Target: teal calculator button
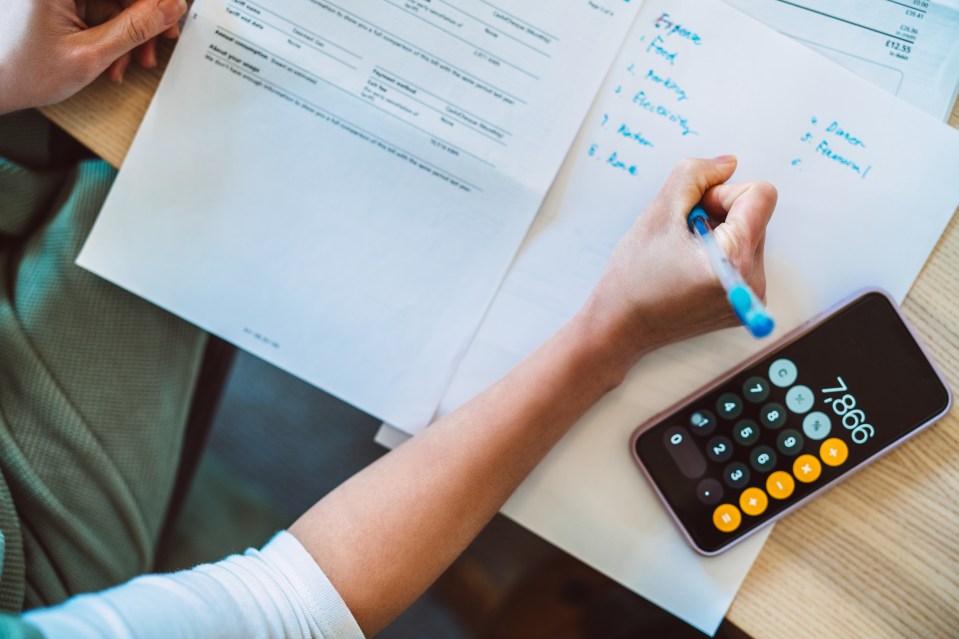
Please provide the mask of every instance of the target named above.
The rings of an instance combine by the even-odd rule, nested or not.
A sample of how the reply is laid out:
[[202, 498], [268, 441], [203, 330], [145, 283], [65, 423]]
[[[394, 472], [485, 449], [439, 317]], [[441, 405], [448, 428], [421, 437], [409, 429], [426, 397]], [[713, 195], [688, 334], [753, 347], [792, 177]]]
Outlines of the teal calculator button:
[[723, 474], [723, 479], [730, 487], [736, 489], [744, 487], [749, 483], [750, 477], [750, 472], [747, 466], [740, 462], [734, 462], [725, 467]]
[[781, 404], [775, 403], [770, 403], [763, 406], [760, 412], [760, 420], [763, 425], [770, 429], [777, 429], [784, 425], [787, 417], [786, 409]]
[[706, 452], [706, 456], [713, 461], [718, 462], [722, 462], [727, 460], [733, 455], [733, 446], [731, 441], [727, 438], [723, 436], [716, 436], [707, 443]]
[[738, 421], [733, 429], [733, 437], [736, 443], [745, 446], [750, 446], [758, 441], [759, 435], [759, 427], [754, 421], [747, 419]]
[[732, 393], [723, 393], [718, 399], [716, 403], [716, 408], [719, 416], [725, 419], [736, 419], [742, 413], [743, 407], [742, 400], [736, 395]]
[[751, 403], [760, 403], [766, 400], [770, 393], [770, 386], [768, 381], [761, 377], [754, 376], [747, 379], [744, 383], [742, 388], [745, 399]]
[[693, 433], [702, 436], [712, 434], [716, 427], [716, 417], [710, 410], [701, 409], [692, 413], [689, 419], [689, 424]]
[[786, 429], [781, 432], [777, 438], [777, 447], [784, 455], [791, 456], [797, 455], [802, 450], [804, 442], [803, 436], [796, 429]]
[[767, 472], [775, 466], [776, 462], [776, 454], [769, 446], [758, 446], [750, 453], [750, 462], [753, 468], [760, 472]]

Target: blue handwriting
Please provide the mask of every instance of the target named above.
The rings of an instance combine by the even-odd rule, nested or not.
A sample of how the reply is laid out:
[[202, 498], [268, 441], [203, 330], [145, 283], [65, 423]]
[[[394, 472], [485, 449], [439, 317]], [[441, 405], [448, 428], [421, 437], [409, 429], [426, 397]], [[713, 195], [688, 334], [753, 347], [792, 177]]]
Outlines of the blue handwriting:
[[843, 139], [851, 145], [865, 148], [866, 145], [858, 138], [854, 136], [848, 131], [842, 129], [837, 121], [833, 121], [826, 129], [826, 133], [831, 133]]
[[865, 179], [871, 169], [871, 164], [864, 168], [852, 159], [842, 156], [831, 148], [827, 140], [822, 140], [816, 148], [816, 152], [822, 156], [827, 158], [851, 169], [857, 173], [861, 178]]
[[[813, 153], [855, 172], [860, 178], [865, 179], [871, 170], [872, 164], [864, 165], [848, 156], [848, 150], [841, 153], [830, 141], [836, 142], [832, 136], [839, 138], [842, 142], [858, 149], [865, 149], [866, 145], [862, 140], [845, 129], [835, 119], [824, 129], [819, 127], [820, 122], [817, 116], [812, 116], [809, 121], [812, 126], [799, 138], [800, 142], [814, 148]], [[802, 161], [799, 157], [791, 161], [792, 166], [802, 170]]]
[[[617, 151], [613, 151], [603, 162], [605, 165], [624, 172], [632, 176], [638, 176], [638, 167], [634, 164], [630, 164], [620, 159]], [[589, 148], [587, 153], [591, 157], [597, 160], [601, 159], [599, 152], [599, 145], [594, 143]]]
[[632, 102], [639, 107], [678, 125], [682, 131], [682, 136], [691, 135], [698, 135], [698, 132], [692, 130], [687, 119], [666, 107], [654, 104], [649, 100], [645, 91], [639, 91], [633, 98]]
[[630, 175], [634, 176], [638, 174], [638, 167], [633, 164], [628, 164], [619, 159], [618, 153], [614, 151], [609, 157], [605, 163], [616, 169], [622, 170]]
[[655, 54], [667, 60], [671, 65], [675, 65], [675, 60], [678, 54], [678, 51], [670, 52], [661, 45], [665, 42], [661, 36], [657, 36], [647, 47], [645, 51], [648, 53], [651, 51]]
[[616, 133], [625, 138], [635, 141], [641, 146], [654, 147], [654, 144], [645, 138], [640, 132], [631, 130], [628, 124], [621, 124]]
[[680, 38], [686, 39], [698, 46], [702, 44], [702, 40], [701, 36], [675, 21], [670, 18], [668, 13], [663, 12], [653, 25], [658, 29], [663, 29], [666, 33], [667, 37], [675, 35]]
[[661, 84], [666, 90], [674, 92], [677, 97], [677, 101], [682, 101], [688, 99], [688, 97], [684, 89], [675, 81], [671, 78], [664, 78], [656, 74], [654, 70], [650, 69], [647, 73], [644, 79], [650, 80], [655, 83]]

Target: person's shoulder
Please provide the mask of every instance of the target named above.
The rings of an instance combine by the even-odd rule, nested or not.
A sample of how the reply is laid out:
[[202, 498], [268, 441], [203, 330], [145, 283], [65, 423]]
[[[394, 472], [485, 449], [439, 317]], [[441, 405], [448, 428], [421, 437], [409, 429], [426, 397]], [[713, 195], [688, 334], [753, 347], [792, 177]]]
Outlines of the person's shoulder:
[[43, 639], [43, 636], [35, 626], [25, 622], [17, 615], [11, 615], [0, 613], [0, 637], [7, 639]]
[[[4, 475], [0, 472], [0, 615], [22, 609], [25, 591], [25, 567], [20, 520]], [[23, 636], [16, 634], [8, 634], [4, 625], [0, 622], [0, 638]]]

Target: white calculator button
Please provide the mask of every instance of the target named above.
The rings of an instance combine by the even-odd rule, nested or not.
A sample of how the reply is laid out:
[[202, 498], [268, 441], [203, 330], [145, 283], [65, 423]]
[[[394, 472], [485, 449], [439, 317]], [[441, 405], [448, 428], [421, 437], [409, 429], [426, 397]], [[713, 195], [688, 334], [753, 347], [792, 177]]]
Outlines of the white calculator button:
[[809, 387], [802, 385], [796, 385], [788, 390], [785, 399], [787, 408], [794, 413], [803, 414], [807, 412], [812, 408], [815, 399], [813, 391]]
[[769, 370], [769, 378], [771, 383], [776, 386], [782, 388], [788, 387], [795, 383], [798, 375], [798, 371], [796, 366], [791, 360], [785, 359], [778, 359], [771, 364]]
[[817, 411], [807, 414], [803, 421], [803, 432], [809, 439], [816, 440], [823, 440], [829, 435], [831, 428], [831, 422], [829, 416], [824, 413]]

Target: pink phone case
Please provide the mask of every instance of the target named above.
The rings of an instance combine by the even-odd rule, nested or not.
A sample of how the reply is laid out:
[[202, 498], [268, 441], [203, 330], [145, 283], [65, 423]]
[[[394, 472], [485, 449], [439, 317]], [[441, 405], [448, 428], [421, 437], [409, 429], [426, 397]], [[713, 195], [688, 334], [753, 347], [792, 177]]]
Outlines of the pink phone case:
[[[898, 304], [887, 291], [879, 288], [870, 288], [861, 290], [819, 315], [801, 325], [743, 363], [654, 416], [639, 426], [630, 438], [630, 449], [634, 460], [650, 484], [678, 528], [691, 546], [700, 554], [713, 557], [723, 552], [801, 506], [811, 499], [844, 480], [868, 464], [948, 414], [953, 404], [953, 394], [944, 376], [915, 332], [901, 312]], [[827, 319], [867, 294], [879, 293], [888, 300], [917, 344], [946, 390], [948, 397], [945, 409], [931, 419], [919, 425], [907, 434], [848, 469], [839, 477], [824, 485], [767, 521], [715, 551], [706, 551], [698, 546], [670, 506], [636, 451], [636, 440], [644, 431], [657, 424], [668, 415], [675, 412], [726, 383], [733, 377], [789, 343], [810, 332]]]

